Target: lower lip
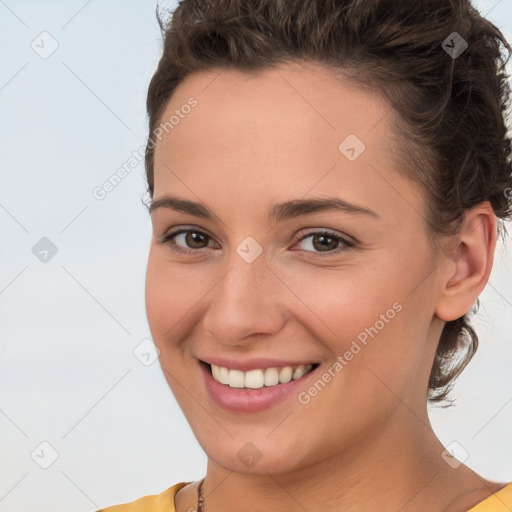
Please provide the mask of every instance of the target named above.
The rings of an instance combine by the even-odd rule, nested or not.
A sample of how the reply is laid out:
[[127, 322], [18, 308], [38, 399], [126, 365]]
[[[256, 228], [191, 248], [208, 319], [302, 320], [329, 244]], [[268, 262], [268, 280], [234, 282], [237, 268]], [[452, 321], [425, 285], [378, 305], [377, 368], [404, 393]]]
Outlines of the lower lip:
[[255, 389], [232, 388], [226, 385], [220, 383], [214, 379], [206, 365], [200, 362], [199, 365], [204, 376], [206, 387], [213, 401], [220, 407], [226, 410], [237, 412], [257, 412], [265, 410], [280, 403], [290, 396], [298, 393], [312, 374], [315, 373], [318, 367], [298, 379], [290, 381], [289, 383]]

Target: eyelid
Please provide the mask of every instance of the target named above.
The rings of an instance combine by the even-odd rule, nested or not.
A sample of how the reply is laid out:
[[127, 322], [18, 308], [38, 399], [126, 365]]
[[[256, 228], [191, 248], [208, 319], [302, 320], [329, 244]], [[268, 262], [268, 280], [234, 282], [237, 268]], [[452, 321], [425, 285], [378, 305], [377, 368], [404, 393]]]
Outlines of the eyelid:
[[[336, 256], [351, 249], [355, 249], [358, 244], [357, 240], [350, 236], [327, 228], [305, 228], [296, 234], [293, 241], [293, 246], [311, 236], [318, 235], [326, 235], [338, 240], [338, 243], [342, 241], [342, 246], [328, 251], [316, 251], [300, 250], [303, 252], [311, 254], [315, 257], [323, 257]], [[211, 241], [215, 241], [215, 238], [206, 230], [197, 226], [188, 225], [169, 229], [158, 239], [158, 244], [166, 244], [170, 246], [172, 251], [184, 254], [199, 254], [208, 247], [193, 249], [179, 246], [175, 243], [171, 243], [171, 239], [182, 234], [192, 232], [198, 233], [206, 236]]]
[[358, 249], [358, 242], [353, 237], [325, 228], [310, 228], [310, 230], [304, 233], [304, 231], [298, 234], [294, 244], [295, 245], [312, 236], [320, 236], [324, 235], [332, 238], [336, 240], [338, 244], [341, 243], [341, 246], [340, 246], [328, 251], [320, 251], [300, 250], [300, 251], [311, 255], [315, 258], [333, 258], [338, 257], [348, 251]]
[[[358, 241], [353, 237], [329, 228], [315, 227], [313, 228], [304, 228], [297, 233], [294, 238], [294, 242], [301, 241], [303, 237], [313, 234], [319, 234], [323, 233], [332, 235], [333, 237], [337, 237], [342, 239], [348, 243], [358, 243]], [[196, 231], [205, 234], [212, 239], [216, 238], [208, 232], [209, 231], [199, 226], [191, 225], [184, 225], [182, 226], [178, 226], [175, 231], [171, 231], [175, 228], [171, 228], [164, 233], [160, 239], [169, 236], [170, 234], [177, 235], [185, 231]]]
[[306, 228], [298, 233], [295, 241], [300, 241], [308, 236], [315, 234], [326, 234], [331, 236], [337, 238], [341, 239], [348, 244], [354, 244], [358, 243], [356, 239], [350, 236], [340, 232], [333, 230], [329, 228]]
[[166, 244], [173, 247], [172, 251], [191, 254], [196, 253], [200, 253], [202, 249], [206, 249], [208, 247], [197, 249], [192, 249], [181, 247], [174, 243], [171, 244], [171, 239], [185, 233], [193, 232], [202, 234], [209, 238], [209, 240], [215, 241], [215, 239], [208, 231], [203, 229], [196, 226], [185, 225], [167, 230], [162, 236], [157, 237], [157, 244]]

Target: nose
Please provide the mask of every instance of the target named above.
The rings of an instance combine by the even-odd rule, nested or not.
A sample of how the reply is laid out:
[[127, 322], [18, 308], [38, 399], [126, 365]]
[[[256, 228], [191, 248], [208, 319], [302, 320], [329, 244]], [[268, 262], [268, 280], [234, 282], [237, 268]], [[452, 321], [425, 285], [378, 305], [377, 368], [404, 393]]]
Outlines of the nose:
[[257, 335], [264, 336], [271, 336], [279, 332], [286, 320], [286, 309], [283, 305], [286, 293], [290, 294], [277, 276], [275, 270], [269, 267], [263, 252], [252, 264], [246, 261], [235, 252], [229, 260], [226, 271], [208, 295], [209, 299], [208, 306], [202, 320], [203, 328], [221, 344], [226, 345], [235, 345], [246, 344]]

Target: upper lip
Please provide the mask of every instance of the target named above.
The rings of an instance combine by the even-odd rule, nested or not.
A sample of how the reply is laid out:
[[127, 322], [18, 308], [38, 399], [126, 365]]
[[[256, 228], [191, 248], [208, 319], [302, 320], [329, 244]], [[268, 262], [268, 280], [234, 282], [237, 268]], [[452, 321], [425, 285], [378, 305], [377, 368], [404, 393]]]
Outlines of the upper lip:
[[272, 367], [284, 367], [289, 366], [294, 368], [302, 365], [306, 365], [310, 364], [313, 365], [318, 363], [318, 361], [304, 360], [305, 361], [282, 360], [267, 358], [256, 358], [245, 360], [237, 360], [220, 357], [211, 357], [201, 359], [201, 361], [221, 367], [226, 367], [229, 369], [234, 369], [246, 372], [255, 369], [264, 369]]

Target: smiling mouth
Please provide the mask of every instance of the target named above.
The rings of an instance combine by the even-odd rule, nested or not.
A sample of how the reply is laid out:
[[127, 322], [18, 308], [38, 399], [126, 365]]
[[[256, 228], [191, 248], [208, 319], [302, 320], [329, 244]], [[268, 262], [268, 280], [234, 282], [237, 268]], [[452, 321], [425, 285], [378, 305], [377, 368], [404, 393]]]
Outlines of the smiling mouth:
[[297, 380], [315, 370], [319, 365], [319, 363], [295, 366], [273, 367], [243, 371], [234, 369], [230, 369], [201, 361], [215, 381], [232, 388], [245, 389], [259, 389], [265, 387], [272, 387], [287, 383], [293, 380]]

